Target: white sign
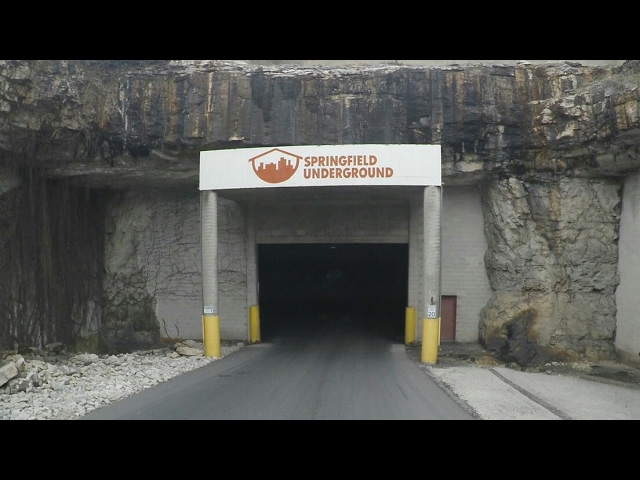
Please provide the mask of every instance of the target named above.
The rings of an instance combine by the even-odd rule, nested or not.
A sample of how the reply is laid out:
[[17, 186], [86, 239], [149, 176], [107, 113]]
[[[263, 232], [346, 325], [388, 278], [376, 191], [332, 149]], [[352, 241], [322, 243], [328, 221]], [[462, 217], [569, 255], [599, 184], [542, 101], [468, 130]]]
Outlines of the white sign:
[[200, 190], [215, 190], [272, 187], [375, 185], [441, 186], [441, 145], [397, 145], [363, 144], [359, 145], [336, 145], [269, 147], [204, 151], [200, 153]]
[[427, 310], [427, 318], [436, 318], [436, 305], [428, 305]]
[[204, 306], [204, 313], [205, 315], [210, 314], [214, 314], [214, 307], [212, 306]]

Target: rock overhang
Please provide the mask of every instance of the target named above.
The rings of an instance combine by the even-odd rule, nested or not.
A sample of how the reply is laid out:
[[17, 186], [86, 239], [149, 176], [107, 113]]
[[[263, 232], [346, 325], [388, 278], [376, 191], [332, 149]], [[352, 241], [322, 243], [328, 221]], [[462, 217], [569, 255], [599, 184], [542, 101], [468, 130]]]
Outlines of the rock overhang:
[[633, 60], [621, 66], [586, 67], [572, 62], [537, 64], [478, 64], [430, 66], [384, 64], [335, 66], [254, 65], [241, 61], [104, 61], [5, 61], [1, 63], [0, 160], [11, 166], [38, 166], [51, 177], [68, 177], [78, 184], [124, 188], [133, 185], [163, 186], [172, 184], [191, 185], [197, 183], [199, 151], [225, 148], [348, 143], [441, 143], [444, 184], [474, 184], [489, 177], [505, 175], [623, 176], [640, 167], [638, 152], [638, 64]]

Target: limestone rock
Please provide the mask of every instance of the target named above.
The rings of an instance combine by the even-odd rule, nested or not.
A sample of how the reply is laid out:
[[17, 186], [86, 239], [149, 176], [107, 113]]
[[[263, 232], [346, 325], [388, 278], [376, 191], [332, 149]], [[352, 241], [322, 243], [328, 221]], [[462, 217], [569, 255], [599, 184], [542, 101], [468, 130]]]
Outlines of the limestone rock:
[[0, 367], [0, 386], [4, 385], [12, 379], [18, 375], [18, 370], [15, 364], [12, 362]]
[[489, 245], [486, 258], [487, 271], [494, 293], [490, 301], [481, 313], [480, 341], [488, 348], [497, 352], [507, 361], [515, 361], [525, 365], [555, 360], [611, 358], [614, 350], [615, 328], [615, 290], [619, 282], [617, 267], [617, 239], [621, 200], [619, 183], [609, 180], [561, 179], [555, 182], [533, 183], [511, 178], [494, 182], [485, 189], [483, 201], [486, 223], [486, 235]]

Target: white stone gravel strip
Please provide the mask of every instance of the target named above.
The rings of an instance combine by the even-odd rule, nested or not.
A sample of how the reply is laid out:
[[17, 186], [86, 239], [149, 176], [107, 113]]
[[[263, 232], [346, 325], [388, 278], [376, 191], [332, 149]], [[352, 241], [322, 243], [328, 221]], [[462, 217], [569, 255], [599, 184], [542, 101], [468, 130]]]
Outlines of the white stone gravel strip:
[[181, 374], [202, 367], [239, 349], [244, 345], [240, 343], [236, 346], [221, 346], [221, 357], [204, 357], [204, 349], [188, 351], [188, 355], [182, 355], [169, 349], [99, 357], [93, 354], [70, 355], [67, 360], [51, 363], [35, 358], [31, 360], [20, 356], [7, 365], [20, 365], [20, 376], [10, 380], [0, 388], [0, 420], [62, 420], [78, 418], [93, 410], [112, 403]]

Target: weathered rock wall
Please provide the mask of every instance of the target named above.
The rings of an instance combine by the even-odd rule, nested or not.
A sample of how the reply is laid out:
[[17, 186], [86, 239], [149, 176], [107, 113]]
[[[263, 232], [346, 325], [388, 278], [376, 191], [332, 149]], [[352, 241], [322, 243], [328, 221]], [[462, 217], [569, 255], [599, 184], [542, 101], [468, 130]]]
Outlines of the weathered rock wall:
[[494, 294], [481, 313], [480, 339], [488, 348], [499, 352], [503, 357], [524, 365], [552, 360], [576, 360], [581, 357], [592, 360], [613, 358], [615, 350], [616, 311], [615, 292], [619, 283], [618, 266], [618, 234], [621, 205], [621, 183], [613, 180], [577, 179], [566, 178], [552, 183], [531, 183], [512, 178], [491, 182], [483, 192], [482, 202], [485, 219], [485, 231], [489, 246], [485, 258], [487, 272]]
[[48, 343], [62, 342], [69, 346], [82, 344], [87, 347], [95, 347], [98, 343], [99, 326], [102, 313], [102, 272], [104, 232], [103, 217], [105, 197], [101, 192], [72, 186], [63, 181], [43, 178], [38, 171], [28, 170], [23, 182], [0, 196], [0, 348], [17, 342], [24, 346], [42, 346]]
[[20, 185], [21, 179], [14, 170], [6, 167], [0, 167], [0, 195], [5, 193]]
[[637, 165], [636, 137], [640, 123], [636, 68], [632, 61], [623, 67], [587, 67], [569, 63], [527, 65], [482, 65], [427, 67], [381, 65], [343, 68], [282, 66], [264, 67], [216, 61], [1, 61], [0, 66], [0, 159], [6, 162], [35, 163], [49, 169], [51, 175], [73, 176], [97, 186], [135, 184], [141, 181], [174, 185], [178, 182], [197, 184], [199, 150], [269, 145], [373, 143], [437, 143], [443, 146], [443, 176], [447, 182], [473, 182], [491, 172], [504, 175], [549, 174], [602, 176], [633, 170]]
[[[124, 190], [111, 197], [107, 205], [104, 274], [104, 286], [105, 308], [102, 325], [102, 342], [109, 351], [126, 351], [155, 346], [161, 337], [199, 339], [202, 334], [201, 314], [202, 310], [200, 207], [198, 193], [190, 188], [149, 190]], [[233, 300], [246, 299], [246, 255], [244, 251], [246, 231], [243, 218], [236, 203], [221, 199], [219, 207], [219, 280], [221, 292], [221, 314], [230, 321], [231, 327], [247, 319], [247, 310], [237, 308], [244, 303]], [[245, 335], [232, 329], [225, 324], [221, 331], [223, 338], [244, 339]]]
[[[487, 244], [486, 267], [495, 294], [481, 314], [480, 339], [514, 361], [533, 362], [548, 358], [611, 357], [615, 338], [618, 237], [622, 180], [640, 168], [640, 64], [632, 60], [621, 66], [586, 66], [569, 62], [546, 64], [432, 66], [398, 65], [329, 66], [249, 65], [232, 61], [58, 61], [0, 60], [0, 165], [21, 175], [27, 167], [92, 188], [155, 190], [162, 188], [197, 188], [200, 150], [279, 145], [371, 143], [441, 144], [444, 185], [482, 185]], [[143, 252], [139, 242], [127, 258], [121, 241], [104, 262], [115, 275], [120, 259], [125, 265], [131, 289], [118, 288], [117, 275], [106, 280], [105, 323], [129, 331], [140, 321], [153, 338], [159, 319], [145, 283], [147, 265], [137, 261]], [[121, 310], [121, 305], [139, 305], [142, 310]], [[142, 282], [133, 281], [138, 268]]]

